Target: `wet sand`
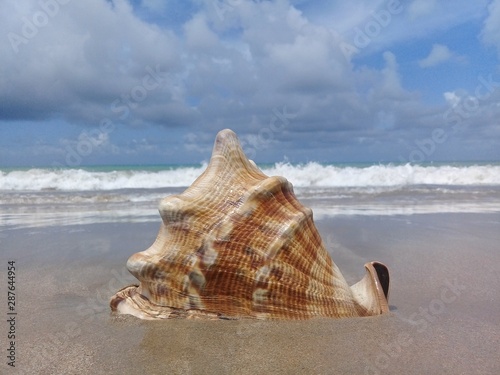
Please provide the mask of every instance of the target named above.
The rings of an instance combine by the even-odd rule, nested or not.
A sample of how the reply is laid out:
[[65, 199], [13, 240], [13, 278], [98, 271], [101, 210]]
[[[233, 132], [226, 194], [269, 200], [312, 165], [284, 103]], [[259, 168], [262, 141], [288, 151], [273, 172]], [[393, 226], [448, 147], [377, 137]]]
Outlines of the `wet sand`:
[[[334, 260], [350, 284], [362, 278], [364, 262], [376, 259], [387, 264], [391, 272], [390, 314], [378, 317], [351, 319], [317, 319], [306, 321], [192, 321], [178, 320], [151, 322], [125, 316], [111, 316], [107, 302], [117, 289], [135, 281], [125, 270], [126, 259], [134, 252], [146, 249], [154, 240], [160, 223], [126, 223], [15, 229], [4, 228], [0, 231], [1, 255], [1, 292], [5, 297], [7, 260], [16, 260], [17, 295], [16, 368], [11, 370], [3, 350], [0, 374], [345, 374], [500, 374], [500, 320], [500, 277], [498, 271], [500, 260], [500, 214], [423, 214], [403, 216], [345, 216], [316, 220], [317, 225]], [[1, 306], [0, 342], [3, 348], [7, 344], [6, 301]]]

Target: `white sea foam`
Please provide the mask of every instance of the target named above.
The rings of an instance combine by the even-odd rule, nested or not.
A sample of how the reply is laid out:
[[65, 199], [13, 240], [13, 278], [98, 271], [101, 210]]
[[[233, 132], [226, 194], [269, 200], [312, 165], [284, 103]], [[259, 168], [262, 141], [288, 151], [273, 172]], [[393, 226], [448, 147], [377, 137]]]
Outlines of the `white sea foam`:
[[443, 166], [416, 166], [408, 164], [404, 165], [374, 165], [366, 167], [341, 167], [330, 165], [324, 166], [317, 163], [309, 163], [304, 165], [294, 166], [287, 164], [277, 164], [274, 168], [264, 171], [268, 174], [286, 176], [295, 186], [302, 187], [395, 187], [417, 185], [482, 185], [487, 184], [500, 185], [500, 166], [495, 165], [465, 166], [460, 167], [447, 165]]
[[[293, 165], [286, 163], [279, 163], [262, 170], [268, 175], [283, 175], [297, 188], [320, 187], [375, 187], [396, 188], [419, 185], [451, 185], [455, 186], [480, 185], [500, 185], [500, 165], [439, 166], [393, 165], [375, 165], [364, 167], [351, 167], [319, 164], [313, 162], [301, 165]], [[155, 171], [147, 170], [92, 171], [81, 169], [40, 169], [0, 171], [0, 191], [41, 191], [45, 190], [68, 191], [97, 191], [123, 189], [148, 189], [190, 186], [207, 166], [202, 165], [198, 167], [181, 167]]]
[[[500, 165], [450, 166], [375, 165], [362, 167], [323, 165], [312, 163], [297, 166], [282, 163], [262, 169], [268, 175], [283, 175], [293, 183], [298, 198], [305, 205], [312, 208], [316, 219], [345, 215], [405, 215], [439, 213], [500, 213]], [[107, 170], [61, 169], [57, 170], [41, 169], [0, 171], [0, 229], [10, 227], [28, 227], [113, 222], [157, 222], [159, 218], [157, 208], [161, 199], [172, 194], [179, 194], [202, 173], [206, 165], [197, 167], [157, 168]]]
[[204, 167], [187, 167], [160, 171], [130, 170], [122, 170], [105, 172], [101, 171], [91, 171], [80, 169], [34, 169], [23, 171], [0, 172], [0, 190], [33, 191], [50, 190], [73, 191], [88, 191], [126, 189], [151, 188], [176, 187], [189, 186], [203, 171]]

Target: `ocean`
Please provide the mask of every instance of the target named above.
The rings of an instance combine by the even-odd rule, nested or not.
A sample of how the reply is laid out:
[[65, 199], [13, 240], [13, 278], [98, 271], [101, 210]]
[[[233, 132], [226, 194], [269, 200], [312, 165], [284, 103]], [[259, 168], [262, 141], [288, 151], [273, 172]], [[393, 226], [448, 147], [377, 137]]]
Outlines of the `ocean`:
[[[311, 162], [297, 165], [282, 163], [259, 165], [263, 172], [270, 176], [277, 175], [284, 176], [293, 184], [295, 193], [302, 203], [312, 208], [315, 218], [343, 215], [410, 215], [422, 213], [489, 213], [500, 212], [500, 163], [448, 163], [421, 165], [399, 164], [324, 164]], [[32, 227], [110, 222], [159, 222], [157, 207], [160, 200], [167, 195], [180, 193], [204, 171], [206, 164], [193, 165], [161, 166], [107, 166], [59, 169], [47, 168], [0, 169], [0, 226]]]

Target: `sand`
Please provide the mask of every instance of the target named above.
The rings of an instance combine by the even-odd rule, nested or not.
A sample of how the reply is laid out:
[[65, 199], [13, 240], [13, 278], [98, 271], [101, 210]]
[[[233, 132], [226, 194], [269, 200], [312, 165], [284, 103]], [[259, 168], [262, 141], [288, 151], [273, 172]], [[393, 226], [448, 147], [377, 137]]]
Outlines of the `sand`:
[[126, 259], [133, 253], [147, 248], [155, 238], [160, 223], [127, 223], [61, 226], [17, 229], [4, 228], [0, 231], [1, 293], [5, 301], [1, 303], [0, 343], [3, 349], [7, 344], [6, 301], [6, 272], [8, 260], [16, 260], [17, 304], [16, 361], [14, 369], [6, 365], [7, 359], [3, 350], [0, 374], [333, 374], [500, 374], [500, 277], [498, 271], [500, 260], [500, 214], [422, 214], [399, 216], [343, 216], [317, 219], [317, 225], [334, 260], [351, 284], [363, 276], [363, 264], [371, 259], [387, 263], [391, 271], [390, 314], [376, 317], [351, 319], [317, 319], [306, 321], [195, 321], [175, 320], [150, 322], [126, 316], [111, 316], [107, 301], [117, 289], [135, 280], [125, 270]]

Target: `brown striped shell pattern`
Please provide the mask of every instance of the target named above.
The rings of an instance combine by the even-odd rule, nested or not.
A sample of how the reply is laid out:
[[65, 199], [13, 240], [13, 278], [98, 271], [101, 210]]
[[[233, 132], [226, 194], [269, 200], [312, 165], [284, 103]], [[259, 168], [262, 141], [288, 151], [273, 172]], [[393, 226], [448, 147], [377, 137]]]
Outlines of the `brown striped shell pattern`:
[[386, 266], [378, 262], [365, 263], [366, 274], [359, 283], [349, 286], [328, 253], [315, 226], [311, 209], [303, 206], [295, 197], [291, 183], [282, 177], [268, 177], [251, 161], [247, 159], [234, 132], [227, 129], [218, 133], [208, 167], [182, 194], [165, 197], [159, 205], [162, 222], [157, 239], [149, 249], [132, 255], [127, 262], [127, 269], [140, 281], [139, 285], [126, 286], [113, 296], [110, 303], [112, 311], [145, 319], [184, 318], [233, 319], [245, 318], [268, 319], [305, 319], [315, 317], [356, 317], [378, 315], [389, 311], [388, 302], [389, 274]]

